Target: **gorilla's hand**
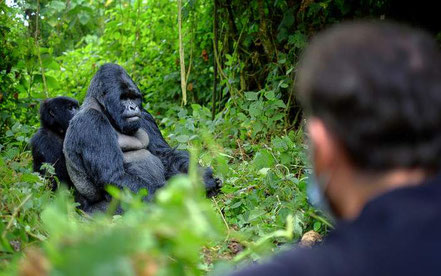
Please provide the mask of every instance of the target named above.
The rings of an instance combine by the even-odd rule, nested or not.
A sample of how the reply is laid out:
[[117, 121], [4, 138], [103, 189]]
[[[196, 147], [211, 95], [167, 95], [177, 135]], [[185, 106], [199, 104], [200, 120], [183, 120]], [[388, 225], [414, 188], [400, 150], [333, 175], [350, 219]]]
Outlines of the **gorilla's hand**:
[[220, 191], [221, 186], [222, 188], [222, 182], [219, 178], [215, 178], [213, 175], [213, 170], [210, 168], [205, 168], [203, 176], [203, 179], [205, 184], [207, 197], [211, 197], [217, 195]]

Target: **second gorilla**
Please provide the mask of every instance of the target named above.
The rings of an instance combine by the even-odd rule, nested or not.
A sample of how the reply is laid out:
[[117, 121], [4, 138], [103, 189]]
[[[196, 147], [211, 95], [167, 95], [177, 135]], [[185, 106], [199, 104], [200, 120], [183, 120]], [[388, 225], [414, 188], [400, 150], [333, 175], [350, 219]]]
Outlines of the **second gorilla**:
[[[137, 86], [121, 66], [114, 64], [104, 64], [93, 77], [81, 109], [71, 121], [65, 138], [64, 147], [67, 168], [71, 179], [79, 193], [87, 199], [86, 211], [105, 210], [109, 202], [110, 198], [105, 191], [105, 185], [110, 184], [114, 185], [121, 189], [125, 187], [136, 193], [142, 188], [147, 188], [150, 198], [156, 190], [164, 185], [166, 180], [177, 173], [188, 173], [189, 157], [187, 152], [175, 150], [167, 144], [153, 118], [148, 112], [142, 109], [142, 96]], [[208, 167], [204, 172], [204, 179], [208, 195], [216, 194], [220, 187], [220, 181], [213, 177], [212, 170]]]

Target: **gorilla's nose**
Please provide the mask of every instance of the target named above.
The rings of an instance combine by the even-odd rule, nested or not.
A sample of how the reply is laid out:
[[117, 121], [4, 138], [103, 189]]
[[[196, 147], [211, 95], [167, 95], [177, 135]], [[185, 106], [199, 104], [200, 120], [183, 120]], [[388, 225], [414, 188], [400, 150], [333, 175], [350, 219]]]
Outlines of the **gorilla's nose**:
[[138, 106], [133, 104], [129, 104], [131, 105], [126, 106], [126, 109], [123, 115], [124, 118], [129, 121], [135, 121], [139, 119], [141, 115], [141, 114], [140, 110]]

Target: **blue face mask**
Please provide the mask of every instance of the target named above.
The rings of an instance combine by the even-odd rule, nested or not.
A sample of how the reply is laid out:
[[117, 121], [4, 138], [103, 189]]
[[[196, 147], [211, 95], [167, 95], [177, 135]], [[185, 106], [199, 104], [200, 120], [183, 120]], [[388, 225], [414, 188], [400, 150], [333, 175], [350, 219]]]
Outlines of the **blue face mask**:
[[325, 213], [330, 220], [334, 222], [336, 219], [336, 214], [332, 210], [328, 199], [325, 194], [326, 189], [329, 182], [329, 177], [321, 176], [317, 176], [313, 173], [308, 176], [307, 189], [306, 191], [309, 203], [314, 207], [320, 210]]

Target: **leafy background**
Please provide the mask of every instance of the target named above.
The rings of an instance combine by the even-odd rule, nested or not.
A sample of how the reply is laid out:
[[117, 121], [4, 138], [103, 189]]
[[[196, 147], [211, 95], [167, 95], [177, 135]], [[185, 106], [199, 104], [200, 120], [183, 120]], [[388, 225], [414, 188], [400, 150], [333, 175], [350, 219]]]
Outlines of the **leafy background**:
[[[431, 10], [428, 6], [414, 6], [411, 14], [396, 11], [397, 1], [375, 0], [352, 1], [344, 0], [247, 0], [153, 0], [86, 1], [17, 0], [0, 2], [0, 274], [45, 275], [49, 273], [61, 275], [189, 275], [222, 274], [239, 264], [253, 261], [296, 244], [305, 232], [312, 230], [324, 236], [332, 226], [322, 214], [308, 205], [305, 193], [306, 181], [310, 168], [306, 160], [302, 115], [293, 87], [298, 59], [311, 36], [328, 25], [355, 18], [404, 18], [437, 34], [440, 29], [430, 21], [430, 16], [418, 16], [417, 9]], [[211, 165], [224, 183], [222, 194], [212, 199], [206, 199], [202, 194], [198, 177], [195, 173], [172, 180], [168, 187], [159, 192], [154, 203], [146, 205], [141, 202], [141, 196], [111, 189], [110, 193], [123, 204], [126, 212], [123, 216], [100, 214], [92, 217], [76, 210], [70, 192], [61, 187], [56, 195], [48, 189], [48, 180], [54, 177], [50, 165], [46, 176], [32, 173], [29, 140], [39, 126], [38, 111], [39, 103], [46, 98], [64, 95], [83, 100], [91, 78], [99, 66], [107, 62], [117, 63], [126, 68], [144, 95], [145, 106], [156, 118], [171, 145], [192, 151], [193, 164]], [[187, 104], [183, 102], [178, 27], [178, 3], [182, 5], [181, 13]]]

